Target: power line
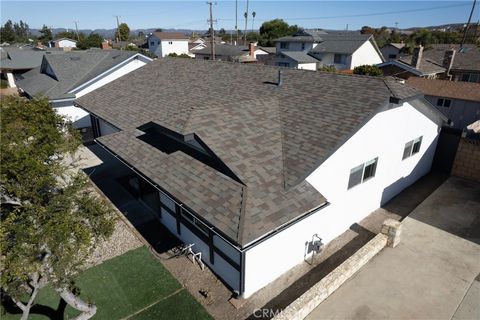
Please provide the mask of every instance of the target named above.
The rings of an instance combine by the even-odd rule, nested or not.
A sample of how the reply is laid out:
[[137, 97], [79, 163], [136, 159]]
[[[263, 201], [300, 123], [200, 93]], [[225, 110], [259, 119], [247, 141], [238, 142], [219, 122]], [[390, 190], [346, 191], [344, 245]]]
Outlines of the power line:
[[[373, 13], [360, 14], [344, 15], [330, 16], [308, 17], [292, 17], [288, 18], [288, 17], [283, 18], [283, 20], [318, 20], [327, 19], [346, 18], [365, 17], [395, 14], [408, 13], [433, 10], [449, 8], [467, 6], [471, 5], [463, 3], [464, 4], [459, 4], [440, 6], [425, 8], [413, 9], [393, 11], [389, 11]], [[257, 21], [267, 21], [271, 19], [257, 19]], [[234, 19], [218, 19], [224, 21], [231, 21]]]

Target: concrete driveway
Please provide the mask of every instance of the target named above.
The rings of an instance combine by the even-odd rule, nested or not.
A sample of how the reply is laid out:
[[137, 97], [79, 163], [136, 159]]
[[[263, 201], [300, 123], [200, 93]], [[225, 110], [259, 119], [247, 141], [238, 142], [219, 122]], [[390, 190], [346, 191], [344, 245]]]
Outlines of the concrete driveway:
[[402, 242], [395, 249], [385, 248], [355, 275], [314, 310], [306, 319], [476, 319], [480, 318], [480, 184], [455, 177], [451, 177], [413, 211], [403, 222]]

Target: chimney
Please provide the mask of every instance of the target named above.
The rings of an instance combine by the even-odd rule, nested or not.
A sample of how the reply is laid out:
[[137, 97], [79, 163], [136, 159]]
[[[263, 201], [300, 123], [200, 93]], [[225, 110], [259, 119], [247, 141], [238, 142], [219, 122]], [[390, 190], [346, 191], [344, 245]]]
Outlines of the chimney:
[[59, 48], [60, 46], [60, 42], [59, 41], [55, 41], [55, 48]]
[[414, 48], [412, 57], [411, 64], [414, 68], [418, 69], [420, 66], [422, 58], [423, 52], [423, 46], [420, 45], [420, 46]]
[[108, 50], [112, 48], [111, 47], [109, 41], [103, 41], [101, 44], [101, 48], [104, 50]]
[[38, 47], [42, 47], [43, 46], [42, 42], [38, 41], [37, 44]]
[[277, 86], [280, 87], [283, 85], [283, 77], [282, 70], [278, 70], [278, 79]]
[[455, 55], [456, 51], [453, 49], [449, 49], [445, 51], [445, 52], [442, 65], [446, 69], [446, 73], [448, 76], [451, 68], [452, 68]]
[[254, 59], [255, 55], [254, 53], [255, 51], [255, 43], [251, 42], [249, 44], [249, 53], [250, 59]]

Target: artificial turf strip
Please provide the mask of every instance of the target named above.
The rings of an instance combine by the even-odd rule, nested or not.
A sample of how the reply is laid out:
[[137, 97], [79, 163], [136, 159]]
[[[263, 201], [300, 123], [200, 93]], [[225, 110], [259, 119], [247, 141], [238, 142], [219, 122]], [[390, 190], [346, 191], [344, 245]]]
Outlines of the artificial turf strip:
[[153, 320], [151, 319], [160, 320], [182, 319], [197, 320], [208, 320], [213, 319], [206, 311], [185, 289], [176, 294], [155, 304], [139, 313], [129, 318], [129, 320]]
[[[93, 319], [118, 319], [126, 317], [146, 308], [142, 313], [147, 311], [149, 305], [157, 306], [156, 302], [182, 288], [179, 283], [152, 255], [145, 246], [131, 251], [84, 271], [79, 277], [77, 282], [82, 299], [95, 303], [97, 307], [97, 312]], [[160, 313], [169, 315], [167, 319], [185, 319], [183, 315], [179, 318], [175, 317], [176, 312], [172, 306], [179, 305], [187, 305], [193, 314], [209, 315], [197, 301], [187, 292], [180, 292], [158, 303], [159, 305], [163, 305], [168, 309], [154, 308]], [[60, 299], [53, 289], [46, 287], [40, 291], [36, 302], [37, 306], [32, 309], [31, 319], [62, 319], [58, 315], [52, 318], [52, 314], [58, 309]], [[80, 312], [66, 305], [64, 314], [66, 319], [75, 317]], [[20, 319], [20, 314], [7, 314], [0, 316], [2, 319]], [[212, 319], [203, 317], [197, 319]], [[176, 296], [180, 297], [178, 302]], [[169, 313], [173, 312], [172, 317]]]
[[86, 270], [79, 278], [78, 285], [81, 289], [81, 296], [88, 301], [93, 301], [98, 307], [97, 313], [95, 318], [102, 319], [116, 319], [125, 317], [143, 308], [175, 291], [182, 287], [179, 283], [152, 255], [144, 246], [140, 248], [130, 251], [123, 255], [106, 262], [100, 266]]

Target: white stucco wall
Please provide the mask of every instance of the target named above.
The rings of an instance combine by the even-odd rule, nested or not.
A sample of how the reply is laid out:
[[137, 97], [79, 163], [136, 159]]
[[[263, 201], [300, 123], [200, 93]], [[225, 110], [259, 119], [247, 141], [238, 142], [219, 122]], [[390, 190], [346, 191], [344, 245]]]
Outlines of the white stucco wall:
[[[210, 264], [209, 246], [188, 229], [184, 224], [180, 223], [180, 234], [177, 233], [176, 220], [169, 212], [162, 208], [161, 216], [160, 220], [169, 230], [186, 244], [194, 244], [192, 249], [195, 253], [200, 252], [202, 253], [202, 262], [207, 265], [217, 274], [234, 290], [239, 291], [240, 285], [240, 273], [228, 263], [218, 254], [214, 252], [214, 263]], [[240, 263], [239, 252], [234, 249], [219, 237], [214, 235], [213, 241], [215, 246], [237, 263]], [[175, 213], [175, 203], [169, 198], [162, 193], [160, 193], [160, 201], [171, 210]]]
[[371, 42], [367, 41], [359, 47], [352, 55], [351, 63], [349, 69], [353, 69], [358, 66], [363, 65], [375, 65], [383, 62], [382, 59]]
[[334, 58], [335, 54], [326, 52], [327, 53], [322, 53], [314, 54], [314, 56], [322, 60], [319, 63], [320, 66], [329, 66], [334, 65], [337, 70], [341, 70], [350, 69], [351, 59], [352, 59], [351, 55], [347, 55], [345, 64], [339, 64], [334, 62]]
[[[331, 204], [246, 251], [245, 280], [245, 297], [249, 296], [304, 260], [305, 256], [306, 244], [312, 240], [312, 235], [317, 234], [326, 244], [348, 229], [352, 224], [361, 220], [400, 191], [428, 172], [431, 166], [438, 136], [438, 126], [406, 102], [403, 106], [377, 114], [309, 176], [306, 180], [327, 198]], [[378, 161], [375, 177], [348, 190], [348, 182], [351, 169], [377, 157]], [[405, 143], [421, 136], [423, 137], [420, 152], [402, 161]]]
[[56, 107], [54, 109], [55, 111], [69, 120], [72, 121], [73, 127], [77, 129], [81, 128], [90, 127], [91, 125], [90, 117], [89, 113], [82, 109], [71, 105], [72, 106]]
[[302, 63], [298, 64], [297, 68], [300, 69], [316, 71], [316, 63]]
[[63, 48], [67, 47], [68, 48], [76, 48], [76, 42], [71, 40], [63, 39], [58, 41], [58, 47]]
[[[179, 55], [182, 54], [189, 54], [188, 43], [188, 39], [165, 40], [161, 40], [154, 35], [153, 35], [148, 38], [149, 51], [156, 55], [158, 57], [163, 57], [167, 56], [171, 53], [175, 53]], [[152, 42], [154, 43], [152, 46]]]

